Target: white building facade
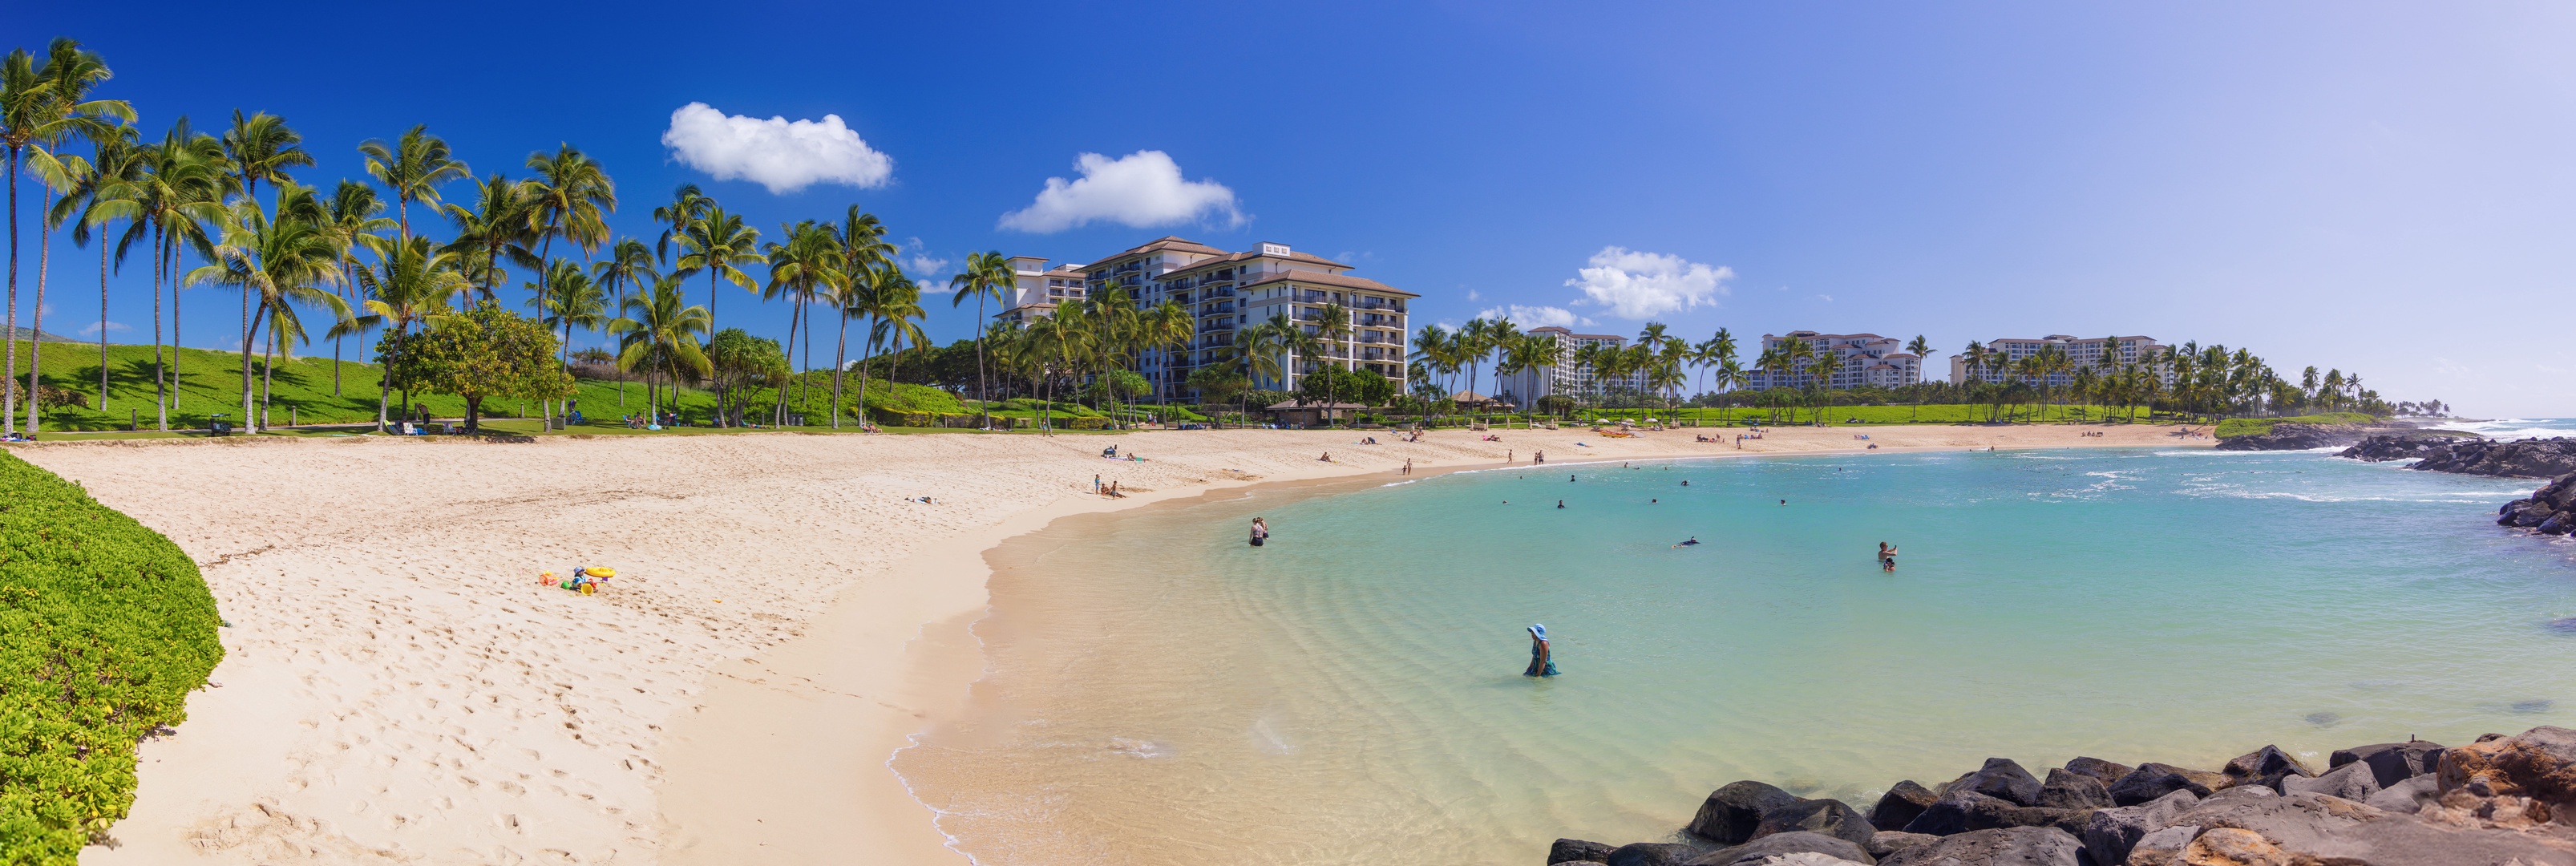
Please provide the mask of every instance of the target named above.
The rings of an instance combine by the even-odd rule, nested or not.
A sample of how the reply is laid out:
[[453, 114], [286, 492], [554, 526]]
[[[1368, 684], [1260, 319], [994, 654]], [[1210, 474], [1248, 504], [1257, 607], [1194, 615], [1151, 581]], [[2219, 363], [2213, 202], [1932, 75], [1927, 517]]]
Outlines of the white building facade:
[[1812, 348], [1814, 360], [1800, 359], [1791, 370], [1776, 375], [1765, 371], [1748, 371], [1746, 388], [1757, 390], [1773, 387], [1803, 387], [1811, 383], [1813, 366], [1827, 365], [1823, 386], [1834, 390], [1870, 386], [1893, 388], [1922, 382], [1922, 357], [1905, 349], [1900, 339], [1868, 333], [1848, 334], [1823, 334], [1812, 331], [1792, 331], [1785, 335], [1763, 335], [1761, 347], [1765, 353], [1792, 341], [1803, 341]]
[[1971, 371], [1966, 353], [1950, 355], [1950, 383], [1961, 384], [1973, 380], [1991, 384], [2019, 380], [2012, 370], [2021, 360], [2054, 347], [2065, 353], [2072, 366], [2046, 376], [2049, 386], [2071, 385], [2074, 369], [2090, 367], [2098, 373], [2143, 363], [2151, 366], [2168, 385], [2172, 380], [2171, 368], [2161, 362], [2161, 357], [2168, 347], [2147, 336], [2119, 336], [2089, 339], [2060, 334], [2039, 338], [1999, 338], [1983, 344], [1992, 355], [1983, 369]]
[[1078, 267], [1068, 263], [1049, 268], [1044, 257], [1018, 256], [1009, 259], [1014, 275], [1014, 286], [1003, 310], [993, 317], [999, 321], [1026, 323], [1034, 318], [1050, 315], [1063, 301], [1084, 299], [1088, 290], [1085, 275]]
[[1597, 398], [1613, 388], [1642, 389], [1643, 375], [1634, 373], [1614, 378], [1599, 377], [1591, 366], [1577, 361], [1578, 351], [1589, 345], [1601, 345], [1613, 349], [1623, 348], [1626, 338], [1617, 335], [1579, 334], [1559, 326], [1542, 326], [1525, 331], [1528, 335], [1555, 337], [1558, 353], [1552, 363], [1496, 376], [1493, 387], [1495, 396], [1523, 407], [1531, 407], [1541, 398], [1559, 394], [1580, 400]]
[[1196, 313], [1196, 336], [1186, 349], [1152, 348], [1141, 354], [1139, 368], [1154, 390], [1150, 397], [1195, 398], [1185, 381], [1192, 369], [1226, 360], [1239, 330], [1283, 314], [1309, 334], [1318, 333], [1323, 306], [1338, 303], [1349, 313], [1348, 330], [1319, 356], [1295, 358], [1277, 378], [1258, 376], [1255, 387], [1294, 391], [1306, 373], [1326, 363], [1379, 372], [1405, 390], [1410, 303], [1419, 295], [1348, 274], [1350, 266], [1267, 241], [1245, 252], [1230, 252], [1170, 235], [1088, 264], [1040, 271], [1045, 259], [1013, 258], [1024, 300], [1002, 314], [1010, 321], [1051, 313], [1057, 303], [1124, 290], [1140, 309], [1176, 302]]

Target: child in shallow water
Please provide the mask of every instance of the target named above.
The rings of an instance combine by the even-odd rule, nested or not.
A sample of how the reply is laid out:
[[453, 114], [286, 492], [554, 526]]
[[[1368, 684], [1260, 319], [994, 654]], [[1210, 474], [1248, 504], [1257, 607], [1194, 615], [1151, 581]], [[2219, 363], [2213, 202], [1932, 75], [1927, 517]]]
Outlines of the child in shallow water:
[[1550, 677], [1560, 675], [1559, 669], [1553, 664], [1551, 649], [1544, 624], [1534, 624], [1527, 629], [1532, 639], [1530, 664], [1523, 674], [1528, 677]]

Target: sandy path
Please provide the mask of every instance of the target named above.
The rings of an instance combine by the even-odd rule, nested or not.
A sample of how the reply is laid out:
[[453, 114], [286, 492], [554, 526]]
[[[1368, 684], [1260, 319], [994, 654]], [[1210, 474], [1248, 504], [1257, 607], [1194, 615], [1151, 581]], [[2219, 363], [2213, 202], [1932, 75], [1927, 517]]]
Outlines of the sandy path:
[[[980, 669], [980, 653], [964, 630], [984, 604], [982, 550], [1067, 513], [1125, 507], [1242, 483], [1389, 472], [1409, 457], [1422, 467], [1486, 464], [1544, 449], [1553, 463], [1737, 452], [1676, 430], [1622, 441], [1573, 431], [1508, 431], [1500, 443], [1449, 430], [1414, 444], [1360, 446], [1339, 432], [1205, 431], [1062, 437], [786, 435], [563, 439], [508, 445], [357, 439], [16, 445], [15, 453], [88, 487], [100, 500], [167, 534], [199, 561], [226, 618], [226, 658], [176, 734], [145, 744], [137, 805], [85, 863], [655, 863], [958, 862], [882, 761]], [[2113, 427], [2100, 439], [2056, 427], [1866, 429], [1883, 448], [2180, 444], [2162, 428]], [[536, 573], [580, 564], [618, 566], [615, 589], [589, 598], [535, 585]], [[1853, 429], [1783, 430], [1754, 445], [1768, 453], [1852, 448]], [[1088, 495], [1094, 473], [1138, 494], [1120, 501]], [[1154, 459], [1143, 464], [1101, 461], [1097, 451], [1113, 442]]]

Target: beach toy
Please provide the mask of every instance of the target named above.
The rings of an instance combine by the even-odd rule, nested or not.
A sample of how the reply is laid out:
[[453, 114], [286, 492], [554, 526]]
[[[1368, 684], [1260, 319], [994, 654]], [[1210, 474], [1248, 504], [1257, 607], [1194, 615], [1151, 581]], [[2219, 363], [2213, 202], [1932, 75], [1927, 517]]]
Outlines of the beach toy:
[[608, 567], [590, 567], [585, 569], [588, 575], [597, 578], [613, 578], [615, 575], [615, 569]]

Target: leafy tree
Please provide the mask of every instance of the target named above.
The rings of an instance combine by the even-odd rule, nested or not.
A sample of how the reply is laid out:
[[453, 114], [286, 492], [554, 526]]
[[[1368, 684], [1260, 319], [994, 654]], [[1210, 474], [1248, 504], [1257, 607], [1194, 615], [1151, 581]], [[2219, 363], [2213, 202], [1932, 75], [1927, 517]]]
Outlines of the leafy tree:
[[779, 341], [772, 338], [753, 337], [741, 328], [730, 328], [718, 333], [709, 343], [705, 352], [715, 385], [747, 395], [754, 389], [783, 387], [789, 376], [788, 361]]
[[495, 302], [485, 300], [474, 308], [446, 319], [444, 323], [407, 338], [388, 333], [388, 342], [399, 340], [407, 343], [398, 354], [405, 378], [425, 390], [462, 397], [467, 403], [466, 430], [478, 431], [481, 402], [487, 398], [556, 399], [573, 394], [573, 379], [556, 361], [556, 339], [544, 323], [506, 311]]

